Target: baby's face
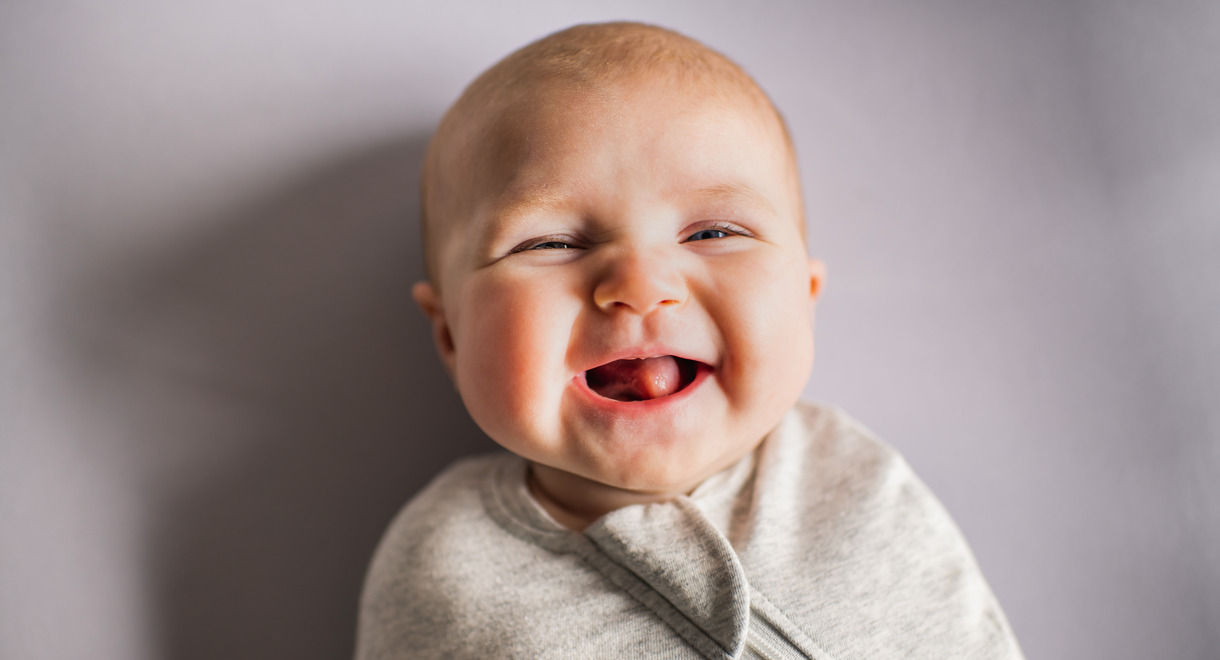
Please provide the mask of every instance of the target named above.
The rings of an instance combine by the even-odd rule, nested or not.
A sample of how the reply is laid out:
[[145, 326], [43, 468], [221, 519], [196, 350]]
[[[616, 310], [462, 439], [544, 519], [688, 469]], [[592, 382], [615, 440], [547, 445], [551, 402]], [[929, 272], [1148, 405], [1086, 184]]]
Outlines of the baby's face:
[[470, 214], [438, 246], [439, 293], [428, 284], [417, 285], [416, 295], [436, 323], [441, 353], [474, 420], [496, 442], [554, 474], [636, 493], [663, 495], [684, 492], [752, 450], [799, 396], [813, 362], [812, 303], [821, 270], [805, 256], [796, 176], [778, 122], [754, 102], [648, 80], [590, 90], [547, 88], [504, 115], [491, 146], [470, 159]]

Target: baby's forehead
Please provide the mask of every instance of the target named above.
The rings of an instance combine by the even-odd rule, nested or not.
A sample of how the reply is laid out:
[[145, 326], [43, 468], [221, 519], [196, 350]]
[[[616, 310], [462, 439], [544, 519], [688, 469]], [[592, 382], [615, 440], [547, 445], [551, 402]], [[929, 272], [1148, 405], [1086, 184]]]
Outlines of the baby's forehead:
[[461, 120], [482, 128], [484, 135], [525, 126], [542, 111], [558, 109], [583, 113], [579, 118], [593, 126], [601, 115], [631, 113], [640, 104], [647, 102], [641, 92], [650, 90], [654, 99], [659, 94], [669, 97], [674, 105], [682, 105], [693, 110], [712, 105], [721, 110], [769, 120], [778, 116], [769, 100], [760, 90], [743, 85], [740, 81], [724, 76], [708, 76], [692, 79], [662, 69], [627, 72], [618, 71], [573, 79], [534, 78], [517, 81], [510, 92], [473, 105]]
[[[630, 112], [633, 88], [669, 89], [675, 104], [715, 103], [728, 110], [749, 114], [768, 125], [784, 146], [795, 172], [795, 156], [786, 124], [766, 94], [748, 74], [727, 57], [688, 37], [657, 27], [635, 24], [605, 24], [575, 27], [552, 35], [510, 54], [472, 82], [442, 120], [430, 146], [423, 173], [423, 226], [426, 259], [431, 270], [435, 263], [436, 241], [469, 214], [470, 193], [480, 176], [477, 162], [511, 162], [516, 152], [530, 148], [539, 108], [567, 108], [576, 97], [615, 94], [615, 104], [589, 104], [584, 109], [593, 112]], [[595, 126], [599, 116], [592, 114], [580, 118]]]
[[677, 81], [662, 73], [651, 72], [629, 77], [606, 78], [595, 81], [539, 80], [516, 86], [511, 97], [476, 105], [451, 130], [461, 138], [438, 141], [437, 146], [450, 149], [464, 161], [458, 168], [474, 167], [489, 162], [512, 163], [527, 155], [537, 157], [562, 151], [564, 145], [595, 132], [608, 121], [612, 122], [624, 115], [635, 115], [643, 121], [655, 120], [654, 108], [681, 108], [689, 115], [715, 115], [724, 120], [743, 121], [757, 126], [780, 141], [787, 141], [786, 130], [768, 102], [751, 94], [729, 81]]

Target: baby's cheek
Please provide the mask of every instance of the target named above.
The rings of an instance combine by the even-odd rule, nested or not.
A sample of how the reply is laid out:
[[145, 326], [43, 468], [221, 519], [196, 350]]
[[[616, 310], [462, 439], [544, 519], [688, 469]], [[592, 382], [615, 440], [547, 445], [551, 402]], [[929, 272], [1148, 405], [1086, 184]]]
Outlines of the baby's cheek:
[[749, 380], [769, 381], [772, 387], [790, 388], [794, 380], [802, 383], [807, 376], [812, 357], [812, 331], [809, 318], [808, 281], [805, 270], [785, 261], [769, 263], [750, 274], [755, 280], [750, 287], [739, 287], [736, 305], [741, 332], [749, 338], [742, 347], [746, 364], [740, 366], [753, 374]]
[[479, 425], [498, 442], [509, 442], [511, 438], [529, 434], [545, 418], [549, 399], [553, 398], [546, 375], [556, 354], [562, 355], [565, 344], [554, 345], [545, 310], [540, 307], [537, 297], [527, 291], [491, 289], [476, 297], [480, 301], [464, 315], [468, 326], [462, 337], [458, 353], [459, 386], [468, 409]]

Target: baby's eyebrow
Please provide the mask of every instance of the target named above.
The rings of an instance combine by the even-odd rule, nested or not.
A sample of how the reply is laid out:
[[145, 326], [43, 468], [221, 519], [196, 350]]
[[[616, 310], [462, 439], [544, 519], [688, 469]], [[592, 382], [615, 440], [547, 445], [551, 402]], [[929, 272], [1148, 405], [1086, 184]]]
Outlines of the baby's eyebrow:
[[541, 188], [521, 191], [515, 191], [509, 194], [501, 196], [492, 207], [492, 216], [497, 222], [511, 224], [533, 213], [561, 211], [571, 208], [571, 202], [568, 197], [552, 189]]
[[539, 215], [565, 212], [572, 208], [572, 201], [565, 195], [561, 195], [555, 189], [537, 188], [512, 190], [500, 195], [489, 204], [484, 215], [483, 228], [479, 233], [478, 250], [487, 254], [498, 253], [500, 248], [505, 247], [501, 243], [528, 227], [531, 219]]
[[699, 188], [691, 193], [691, 197], [697, 199], [711, 199], [716, 201], [727, 202], [745, 201], [750, 204], [771, 212], [776, 212], [775, 208], [767, 196], [747, 184], [734, 182], [715, 184]]

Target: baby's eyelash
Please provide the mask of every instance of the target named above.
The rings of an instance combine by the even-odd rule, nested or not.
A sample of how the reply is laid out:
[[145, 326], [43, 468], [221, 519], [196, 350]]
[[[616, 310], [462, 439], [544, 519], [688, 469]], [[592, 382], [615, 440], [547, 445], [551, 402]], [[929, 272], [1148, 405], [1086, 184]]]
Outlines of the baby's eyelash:
[[[701, 233], [710, 231], [721, 232], [727, 235], [719, 238], [724, 238], [728, 236], [742, 236], [751, 237], [754, 235], [747, 230], [737, 225], [730, 223], [721, 221], [717, 221], [692, 228], [686, 232], [686, 236], [684, 240], [689, 241], [695, 236]], [[707, 239], [699, 239], [708, 241], [711, 237]]]
[[524, 241], [511, 249], [508, 254], [513, 254], [526, 251], [533, 250], [570, 249], [577, 247], [576, 241], [571, 236], [543, 236]]

